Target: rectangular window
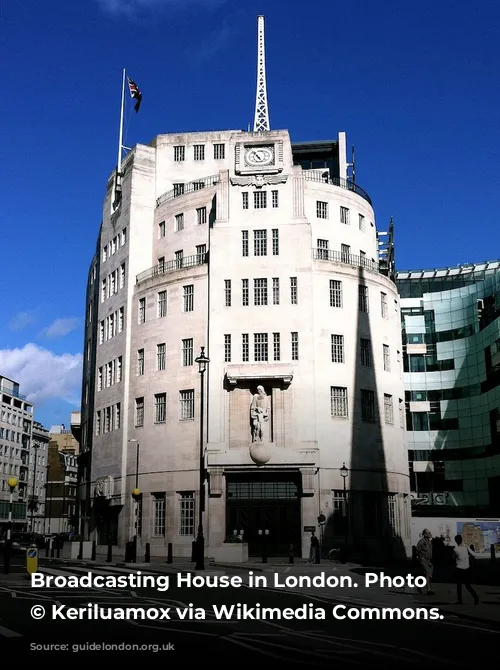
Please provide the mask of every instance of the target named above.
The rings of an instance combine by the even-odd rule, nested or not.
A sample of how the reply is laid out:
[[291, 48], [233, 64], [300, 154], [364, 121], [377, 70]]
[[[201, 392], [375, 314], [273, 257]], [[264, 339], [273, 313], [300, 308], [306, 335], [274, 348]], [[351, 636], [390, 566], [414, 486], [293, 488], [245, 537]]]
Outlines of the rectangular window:
[[333, 386], [331, 389], [331, 416], [335, 418], [344, 418], [348, 417], [348, 405], [347, 388], [343, 387], [339, 387]]
[[105, 279], [103, 279], [101, 283], [101, 302], [103, 302], [106, 300], [107, 294], [107, 280]]
[[179, 392], [180, 412], [180, 420], [187, 420], [194, 419], [194, 389], [188, 390], [183, 390]]
[[194, 311], [194, 285], [188, 285], [183, 287], [183, 312], [190, 312]]
[[135, 399], [135, 426], [140, 427], [144, 426], [144, 397], [140, 397]]
[[392, 395], [384, 394], [384, 416], [386, 424], [394, 424], [393, 403]]
[[224, 280], [224, 284], [225, 304], [226, 307], [231, 307], [232, 290], [231, 287], [231, 280]]
[[280, 289], [279, 278], [274, 278], [272, 279], [273, 287], [272, 285], [273, 297], [273, 305], [279, 305], [280, 303]]
[[268, 362], [268, 333], [254, 333], [254, 362]]
[[146, 311], [146, 300], [145, 298], [141, 298], [140, 300], [139, 298], [138, 313], [138, 323], [141, 324], [145, 323]]
[[326, 219], [328, 219], [328, 203], [323, 201], [317, 201], [316, 204], [316, 212], [317, 218]]
[[122, 380], [122, 371], [123, 367], [122, 362], [122, 356], [119, 356], [116, 360], [116, 383], [120, 383]]
[[227, 364], [231, 362], [231, 335], [229, 334], [225, 334], [224, 337], [224, 360]]
[[102, 261], [103, 263], [106, 262], [108, 255], [108, 248], [106, 244], [103, 248], [102, 253]]
[[272, 229], [272, 252], [273, 256], [275, 256], [279, 255], [279, 230], [277, 229]]
[[274, 361], [280, 361], [281, 359], [280, 333], [273, 333], [273, 357]]
[[152, 493], [153, 505], [153, 536], [158, 537], [166, 536], [165, 535], [166, 502], [165, 493]]
[[405, 405], [403, 399], [399, 398], [399, 408], [400, 426], [401, 428], [405, 428]]
[[157, 345], [157, 371], [162, 371], [166, 369], [166, 346], [165, 342]]
[[359, 285], [358, 290], [358, 307], [360, 312], [368, 313], [369, 308], [368, 295], [368, 287], [364, 285]]
[[200, 262], [204, 262], [205, 260], [206, 255], [207, 251], [207, 246], [206, 244], [202, 244], [200, 245], [196, 245], [196, 251], [197, 261]]
[[340, 222], [348, 226], [350, 222], [349, 217], [349, 209], [345, 207], [341, 206], [340, 207]]
[[194, 361], [193, 354], [193, 338], [182, 339], [182, 366], [192, 366]]
[[118, 311], [118, 331], [119, 333], [123, 332], [124, 324], [124, 307], [120, 307]]
[[317, 239], [317, 258], [321, 260], [329, 260], [329, 241], [325, 239]]
[[176, 215], [175, 216], [174, 230], [177, 232], [180, 231], [184, 229], [184, 214], [180, 213]]
[[292, 332], [291, 335], [291, 347], [292, 361], [298, 361], [299, 359], [299, 336], [298, 332]]
[[290, 302], [293, 306], [298, 304], [298, 282], [297, 277], [290, 277]]
[[176, 269], [181, 269], [183, 266], [183, 250], [179, 250], [174, 252], [174, 258]]
[[181, 162], [185, 160], [185, 146], [175, 146], [173, 147], [174, 151], [174, 162]]
[[329, 288], [330, 306], [333, 307], [342, 308], [343, 304], [342, 286], [342, 282], [338, 280], [329, 280]]
[[267, 256], [267, 230], [263, 229], [261, 230], [254, 230], [254, 256]]
[[221, 160], [225, 159], [225, 144], [221, 143], [217, 143], [213, 145], [214, 151], [214, 160]]
[[202, 225], [206, 224], [207, 220], [207, 208], [205, 207], [201, 207], [196, 209], [196, 213], [197, 225]]
[[97, 390], [98, 392], [102, 390], [103, 388], [103, 368], [101, 365], [98, 370]]
[[194, 537], [195, 527], [195, 498], [193, 492], [182, 492], [180, 496], [179, 504], [180, 508], [180, 513], [179, 536], [187, 536]]
[[365, 367], [372, 367], [372, 363], [371, 340], [364, 338], [360, 338], [360, 351], [361, 365]]
[[159, 222], [158, 227], [158, 239], [164, 238], [166, 233], [166, 225], [165, 221], [161, 221], [163, 222]]
[[254, 191], [254, 208], [257, 209], [262, 209], [267, 207], [267, 192], [265, 191]]
[[204, 189], [205, 187], [205, 182], [203, 181], [194, 181], [193, 183], [193, 187], [194, 191], [198, 191]]
[[121, 403], [117, 403], [114, 408], [114, 421], [113, 430], [119, 430], [121, 427]]
[[249, 280], [247, 279], [242, 279], [242, 306], [249, 306]]
[[104, 321], [101, 321], [99, 325], [99, 344], [103, 344], [104, 340], [104, 331], [105, 333], [104, 326]]
[[383, 292], [381, 292], [381, 315], [383, 319], [388, 319], [388, 309], [387, 294]]
[[341, 262], [349, 264], [351, 261], [351, 249], [350, 245], [345, 244], [341, 244]]
[[125, 262], [124, 264], [123, 262], [120, 267], [120, 276], [119, 285], [120, 289], [124, 288], [125, 284], [126, 268]]
[[375, 394], [373, 390], [367, 390], [361, 389], [361, 416], [362, 420], [369, 421], [375, 421], [376, 418], [375, 413]]
[[249, 193], [247, 192], [242, 192], [242, 209], [244, 210], [248, 210], [249, 208]]
[[331, 357], [333, 363], [345, 363], [344, 340], [344, 335], [332, 334], [331, 337]]
[[366, 228], [365, 223], [365, 219], [364, 215], [360, 214], [358, 215], [359, 225], [359, 230], [363, 232], [365, 232]]
[[205, 145], [201, 144], [199, 145], [194, 145], [193, 150], [194, 148], [194, 160], [197, 161], [203, 161], [205, 158]]
[[267, 278], [259, 278], [254, 280], [254, 305], [257, 306], [268, 305]]
[[272, 200], [272, 208], [278, 208], [279, 203], [278, 196], [278, 192], [277, 190], [273, 190], [272, 192], [271, 190]]
[[242, 256], [244, 257], [248, 257], [249, 255], [249, 239], [248, 230], [243, 230], [242, 233]]
[[387, 345], [383, 344], [383, 353], [384, 371], [390, 372], [391, 371], [390, 358], [390, 349], [389, 345]]
[[173, 191], [174, 197], [178, 197], [184, 194], [185, 190], [185, 184], [183, 183], [174, 183], [173, 186]]
[[244, 362], [248, 362], [249, 360], [249, 334], [245, 333], [243, 334], [242, 335], [242, 361]]
[[144, 349], [139, 349], [137, 352], [137, 375], [140, 376], [144, 375], [144, 368], [145, 364]]
[[166, 393], [161, 393], [159, 394], [155, 394], [155, 423], [166, 423]]
[[158, 317], [161, 318], [167, 316], [167, 291], [159, 291], [157, 298], [157, 307]]

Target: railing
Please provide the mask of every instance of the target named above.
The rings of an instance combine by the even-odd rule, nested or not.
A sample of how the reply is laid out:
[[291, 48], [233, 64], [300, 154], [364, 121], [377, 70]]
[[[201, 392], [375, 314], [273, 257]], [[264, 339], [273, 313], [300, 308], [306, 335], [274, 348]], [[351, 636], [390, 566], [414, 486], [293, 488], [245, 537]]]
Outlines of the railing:
[[193, 256], [185, 257], [157, 265], [141, 273], [136, 276], [136, 285], [148, 279], [153, 278], [167, 274], [171, 272], [206, 264], [208, 261], [208, 252], [202, 254], [198, 254]]
[[185, 184], [179, 184], [171, 190], [161, 195], [156, 201], [156, 207], [157, 207], [175, 198], [216, 185], [219, 181], [219, 175], [214, 175], [212, 176], [200, 178]]
[[1, 383], [0, 384], [0, 392], [5, 393], [11, 396], [22, 400], [26, 400], [26, 396], [20, 393], [16, 390], [8, 387], [8, 386]]
[[331, 261], [348, 265], [355, 267], [360, 267], [369, 271], [378, 273], [380, 272], [378, 263], [361, 256], [355, 255], [349, 253], [317, 248], [313, 248], [313, 259], [323, 261]]
[[332, 179], [329, 175], [328, 171], [321, 172], [317, 170], [303, 170], [304, 179], [327, 184], [346, 189], [355, 193], [367, 201], [371, 206], [372, 204], [371, 197], [360, 187], [352, 181], [340, 178], [336, 178]]

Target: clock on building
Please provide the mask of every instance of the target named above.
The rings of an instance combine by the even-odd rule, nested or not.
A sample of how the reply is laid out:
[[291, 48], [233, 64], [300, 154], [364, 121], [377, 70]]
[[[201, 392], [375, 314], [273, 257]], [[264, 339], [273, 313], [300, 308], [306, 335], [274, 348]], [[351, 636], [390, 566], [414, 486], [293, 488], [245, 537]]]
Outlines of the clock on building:
[[274, 158], [274, 154], [273, 147], [264, 147], [251, 147], [246, 149], [245, 154], [245, 161], [247, 165], [254, 167], [265, 167], [273, 164]]

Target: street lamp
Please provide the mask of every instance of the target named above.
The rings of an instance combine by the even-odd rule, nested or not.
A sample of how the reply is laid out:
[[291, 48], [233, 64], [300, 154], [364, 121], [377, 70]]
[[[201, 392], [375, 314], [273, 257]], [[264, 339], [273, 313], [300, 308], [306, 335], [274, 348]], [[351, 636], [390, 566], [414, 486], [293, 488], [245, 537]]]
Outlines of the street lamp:
[[10, 490], [9, 504], [8, 521], [8, 526], [7, 530], [6, 543], [4, 549], [4, 573], [9, 574], [12, 543], [11, 539], [13, 510], [13, 497], [14, 491], [18, 484], [18, 479], [15, 477], [10, 477], [7, 482]]
[[33, 533], [35, 532], [34, 523], [35, 501], [35, 488], [36, 476], [37, 456], [37, 452], [40, 447], [37, 443], [33, 445], [34, 452], [33, 475], [32, 489], [31, 506], [31, 532]]
[[[137, 439], [130, 439], [129, 443], [136, 443], [136, 461], [135, 482], [135, 486], [132, 492], [132, 497], [135, 503], [134, 510], [135, 523], [134, 524], [134, 534], [133, 539], [134, 561], [136, 561], [137, 555], [137, 544], [138, 522], [138, 509], [141, 492], [139, 488], [139, 466], [140, 444]], [[110, 540], [108, 537], [108, 543]]]
[[204, 451], [204, 375], [210, 360], [205, 354], [205, 347], [201, 347], [201, 351], [199, 356], [195, 360], [199, 367], [200, 379], [200, 415], [199, 438], [199, 508], [197, 544], [197, 556], [195, 569], [200, 570], [205, 570], [204, 559], [204, 555], [203, 512], [205, 508], [205, 474]]
[[345, 547], [347, 547], [349, 532], [349, 527], [348, 508], [347, 501], [346, 480], [349, 474], [349, 470], [346, 466], [344, 461], [342, 468], [340, 468], [340, 474], [343, 479], [343, 496], [344, 500], [345, 522], [345, 532], [344, 530], [345, 535], [344, 540], [345, 538]]

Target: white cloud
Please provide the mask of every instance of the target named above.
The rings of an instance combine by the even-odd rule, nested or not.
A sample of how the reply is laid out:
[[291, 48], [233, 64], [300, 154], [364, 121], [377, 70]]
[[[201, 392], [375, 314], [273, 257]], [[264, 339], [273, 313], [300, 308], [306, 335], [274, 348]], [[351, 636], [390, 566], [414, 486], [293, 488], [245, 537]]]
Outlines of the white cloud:
[[28, 400], [35, 403], [50, 399], [61, 399], [76, 406], [80, 406], [80, 399], [83, 358], [81, 354], [68, 354], [57, 355], [32, 343], [27, 343], [23, 348], [0, 350], [0, 374], [20, 383], [20, 390], [22, 394], [27, 396]]
[[62, 337], [68, 334], [77, 328], [80, 322], [80, 318], [66, 318], [62, 319], [57, 319], [48, 327], [44, 329], [43, 334], [48, 338], [55, 338]]
[[223, 4], [226, 0], [98, 0], [102, 9], [108, 13], [115, 16], [124, 16], [128, 18], [135, 18], [140, 15], [150, 11], [166, 9], [185, 9], [188, 5], [203, 6], [210, 8]]
[[13, 331], [18, 331], [22, 330], [35, 322], [37, 318], [37, 315], [35, 311], [31, 311], [23, 311], [16, 314], [14, 316], [8, 323], [8, 328]]

